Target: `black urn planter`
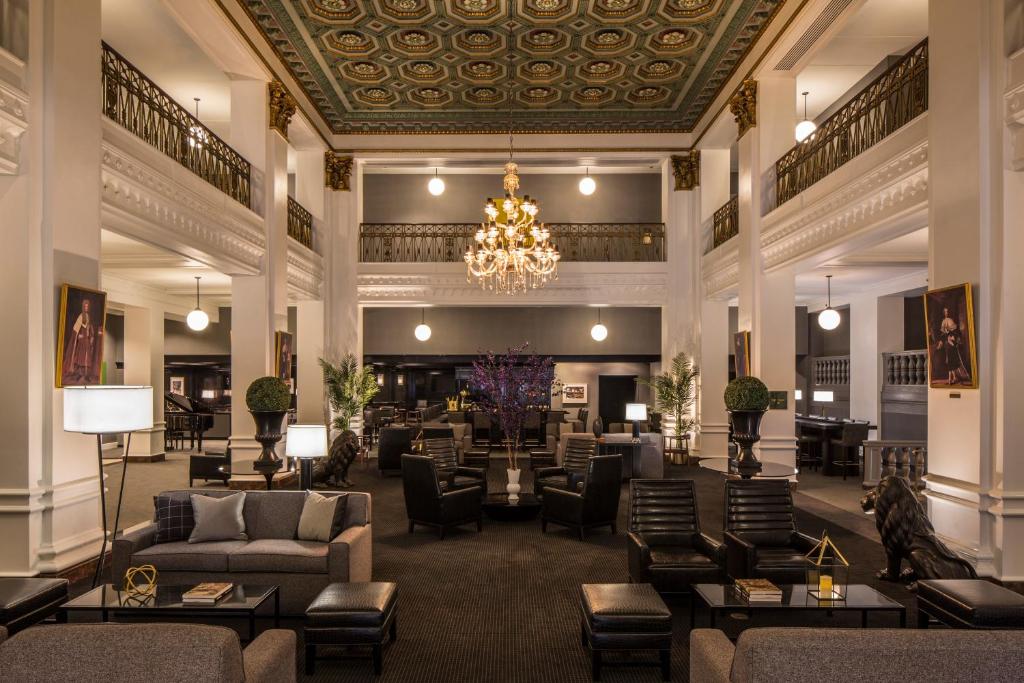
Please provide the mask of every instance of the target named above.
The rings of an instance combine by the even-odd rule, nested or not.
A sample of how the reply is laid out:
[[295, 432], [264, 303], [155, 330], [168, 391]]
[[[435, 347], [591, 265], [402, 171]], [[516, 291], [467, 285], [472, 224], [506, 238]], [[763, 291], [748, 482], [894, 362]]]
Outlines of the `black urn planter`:
[[253, 463], [254, 470], [264, 476], [267, 482], [267, 489], [271, 490], [273, 474], [282, 468], [283, 460], [275, 453], [275, 446], [282, 438], [282, 424], [287, 411], [250, 411], [256, 424], [257, 432], [254, 438], [261, 444], [262, 450], [259, 456]]
[[736, 469], [741, 476], [750, 477], [761, 471], [762, 465], [753, 453], [752, 446], [760, 440], [759, 430], [762, 419], [766, 411], [762, 410], [736, 410], [730, 412], [733, 434], [733, 440], [739, 445], [739, 451], [736, 461]]

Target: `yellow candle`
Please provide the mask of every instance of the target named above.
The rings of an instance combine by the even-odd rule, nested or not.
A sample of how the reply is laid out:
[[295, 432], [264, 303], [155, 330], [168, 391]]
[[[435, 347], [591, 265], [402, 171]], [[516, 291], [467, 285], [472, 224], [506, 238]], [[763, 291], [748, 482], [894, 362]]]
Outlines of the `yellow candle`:
[[819, 595], [823, 598], [827, 598], [832, 594], [833, 586], [832, 576], [822, 574], [819, 578]]

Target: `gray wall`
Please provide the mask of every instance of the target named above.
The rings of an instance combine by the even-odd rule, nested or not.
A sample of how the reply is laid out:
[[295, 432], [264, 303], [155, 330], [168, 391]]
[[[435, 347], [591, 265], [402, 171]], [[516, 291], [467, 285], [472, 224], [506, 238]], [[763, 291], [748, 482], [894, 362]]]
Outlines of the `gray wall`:
[[[366, 174], [363, 179], [363, 220], [368, 223], [476, 223], [483, 219], [483, 207], [486, 199], [503, 196], [502, 175], [497, 173], [443, 175], [447, 191], [437, 198], [427, 192], [427, 183], [431, 175], [396, 174]], [[539, 219], [545, 222], [661, 222], [661, 175], [653, 174], [596, 174], [597, 191], [587, 198], [578, 191], [578, 182], [582, 176], [573, 174], [522, 174], [519, 196], [529, 194], [540, 202]]]
[[[661, 308], [605, 308], [601, 310], [602, 321], [610, 330], [605, 342], [594, 342], [589, 331], [597, 320], [597, 309], [590, 307], [496, 307], [367, 308], [364, 312], [364, 355], [475, 355], [481, 351], [504, 351], [507, 347], [529, 341], [531, 351], [545, 355], [566, 356], [604, 355], [609, 356], [644, 355], [661, 355]], [[412, 332], [421, 319], [421, 310], [432, 330], [432, 337], [426, 343], [416, 340]]]
[[[651, 375], [651, 363], [617, 362], [566, 362], [556, 364], [555, 371], [556, 377], [564, 383], [585, 383], [588, 387], [587, 395], [589, 412], [588, 430], [598, 415], [599, 387], [599, 376], [604, 375], [634, 375], [642, 379], [649, 379]], [[636, 400], [655, 408], [649, 388], [638, 384]], [[571, 418], [579, 414], [577, 410], [585, 406], [577, 403], [562, 406], [562, 396], [552, 399], [552, 408], [564, 407], [569, 412]]]
[[224, 307], [219, 309], [219, 323], [211, 322], [205, 330], [198, 332], [189, 329], [185, 322], [181, 321], [166, 319], [164, 324], [165, 340], [164, 356], [193, 355], [230, 355], [231, 307]]

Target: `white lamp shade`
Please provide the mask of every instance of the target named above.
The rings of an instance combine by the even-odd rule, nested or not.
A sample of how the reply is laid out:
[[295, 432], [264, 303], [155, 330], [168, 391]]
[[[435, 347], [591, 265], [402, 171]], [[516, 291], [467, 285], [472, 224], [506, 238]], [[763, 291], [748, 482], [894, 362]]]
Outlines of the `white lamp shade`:
[[640, 403], [626, 403], [625, 418], [628, 421], [643, 421], [648, 419], [647, 408], [646, 404]]
[[796, 388], [795, 393], [795, 400], [802, 400], [802, 390]]
[[827, 402], [829, 403], [834, 401], [834, 391], [815, 390], [813, 393], [813, 400], [816, 402]]
[[64, 431], [92, 434], [108, 434], [129, 432], [153, 427], [153, 387], [147, 386], [96, 385], [88, 386], [64, 387], [63, 394]]
[[418, 341], [426, 341], [430, 339], [432, 332], [431, 328], [425, 323], [420, 323], [414, 330], [414, 335]]
[[207, 328], [209, 321], [209, 316], [203, 310], [196, 308], [187, 315], [186, 322], [189, 328], [195, 331], [201, 331]]
[[588, 196], [593, 194], [596, 189], [596, 182], [589, 175], [580, 180], [579, 185], [579, 191], [584, 195]]
[[596, 323], [591, 330], [591, 335], [592, 339], [599, 342], [603, 341], [607, 338], [608, 334], [608, 330], [606, 326], [600, 323]]
[[209, 389], [205, 389], [201, 391], [201, 398], [206, 399], [211, 399], [215, 398], [216, 394], [215, 390]]
[[819, 313], [818, 322], [820, 327], [826, 330], [834, 330], [839, 326], [841, 318], [839, 312], [831, 308], [826, 308]]
[[435, 175], [428, 183], [428, 190], [433, 196], [438, 196], [444, 193], [445, 189], [445, 182], [440, 178]]
[[795, 138], [797, 142], [802, 142], [812, 135], [816, 131], [817, 127], [813, 121], [809, 120], [803, 120], [796, 125], [795, 132]]
[[325, 457], [328, 451], [326, 426], [321, 425], [289, 425], [287, 429], [286, 456], [296, 458], [318, 458]]

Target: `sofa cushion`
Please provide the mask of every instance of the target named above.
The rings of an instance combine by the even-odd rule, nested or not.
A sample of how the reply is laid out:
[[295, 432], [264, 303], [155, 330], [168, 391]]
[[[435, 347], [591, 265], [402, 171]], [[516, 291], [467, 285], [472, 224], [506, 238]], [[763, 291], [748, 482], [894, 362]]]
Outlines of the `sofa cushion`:
[[236, 540], [234, 541], [225, 541], [190, 543], [182, 541], [153, 545], [132, 554], [131, 564], [153, 564], [159, 572], [168, 571], [200, 571], [221, 572], [228, 571], [228, 553], [246, 546], [246, 541]]
[[328, 573], [328, 554], [329, 544], [320, 542], [285, 539], [262, 539], [253, 541], [232, 551], [227, 558], [227, 569], [233, 572], [277, 572], [300, 573]]
[[187, 540], [195, 527], [195, 522], [190, 493], [179, 491], [161, 493], [154, 497], [155, 517], [157, 528], [155, 543], [163, 543]]
[[347, 508], [347, 494], [327, 497], [311, 491], [307, 493], [298, 527], [297, 534], [298, 540], [328, 542], [343, 530], [343, 525]]
[[251, 540], [268, 539], [295, 539], [305, 499], [305, 493], [301, 491], [256, 491], [248, 493], [245, 509], [246, 530]]
[[769, 548], [757, 548], [757, 559], [756, 563], [758, 567], [790, 567], [794, 566], [801, 567], [806, 567], [806, 558], [805, 554], [798, 550], [793, 548]]
[[243, 511], [245, 491], [221, 498], [213, 498], [197, 494], [191, 495], [193, 511], [195, 518], [195, 526], [188, 540], [189, 543], [236, 540], [247, 540]]
[[942, 610], [973, 626], [993, 628], [1024, 628], [1024, 596], [1009, 589], [995, 584], [983, 579], [922, 580], [918, 582], [918, 600], [933, 604]]
[[680, 546], [651, 546], [650, 551], [652, 565], [658, 565], [684, 567], [705, 567], [717, 566], [713, 560], [702, 553], [690, 547]]

